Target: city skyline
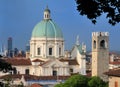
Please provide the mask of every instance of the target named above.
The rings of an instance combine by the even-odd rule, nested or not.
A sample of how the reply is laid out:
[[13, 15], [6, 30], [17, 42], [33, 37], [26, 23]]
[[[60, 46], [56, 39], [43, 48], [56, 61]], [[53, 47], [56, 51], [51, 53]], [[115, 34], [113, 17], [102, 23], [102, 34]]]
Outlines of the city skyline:
[[90, 20], [89, 20], [84, 16], [79, 15], [78, 11], [75, 9], [77, 9], [75, 1], [70, 1], [66, 0], [63, 4], [63, 1], [59, 0], [53, 2], [52, 0], [48, 1], [37, 0], [31, 1], [27, 0], [23, 1], [19, 0], [10, 0], [12, 1], [5, 0], [1, 0], [0, 7], [0, 13], [1, 11], [0, 17], [1, 21], [0, 19], [0, 47], [3, 43], [4, 44], [7, 46], [7, 39], [10, 37], [14, 38], [13, 39], [13, 48], [18, 47], [16, 48], [25, 50], [26, 43], [27, 44], [28, 44], [31, 37], [31, 34], [33, 29], [35, 25], [43, 19], [43, 12], [47, 5], [51, 11], [51, 17], [52, 19], [61, 29], [62, 30], [65, 41], [65, 49], [70, 50], [71, 50], [76, 41], [76, 38], [78, 34], [80, 38], [80, 43], [84, 42], [87, 46], [87, 50], [91, 50], [91, 38], [92, 32], [101, 31], [101, 32], [105, 31], [109, 32], [110, 36], [110, 50], [116, 50], [120, 51], [120, 50], [119, 46], [120, 42], [117, 38], [118, 37], [119, 39], [120, 35], [120, 30], [119, 32], [120, 25], [118, 24], [115, 26], [111, 26], [111, 25], [107, 23], [107, 20], [104, 15], [97, 20], [97, 24], [96, 25], [92, 24]]

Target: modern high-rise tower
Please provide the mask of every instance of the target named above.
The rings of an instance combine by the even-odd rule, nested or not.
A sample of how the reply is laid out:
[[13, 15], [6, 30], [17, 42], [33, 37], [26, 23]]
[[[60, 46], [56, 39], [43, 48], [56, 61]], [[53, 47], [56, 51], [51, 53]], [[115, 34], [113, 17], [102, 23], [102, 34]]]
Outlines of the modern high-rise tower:
[[107, 79], [107, 77], [104, 73], [108, 71], [109, 69], [109, 33], [107, 32], [93, 32], [92, 35], [92, 76], [98, 76], [102, 79], [106, 81]]
[[12, 37], [9, 37], [8, 40], [8, 57], [12, 57], [13, 56], [12, 49]]

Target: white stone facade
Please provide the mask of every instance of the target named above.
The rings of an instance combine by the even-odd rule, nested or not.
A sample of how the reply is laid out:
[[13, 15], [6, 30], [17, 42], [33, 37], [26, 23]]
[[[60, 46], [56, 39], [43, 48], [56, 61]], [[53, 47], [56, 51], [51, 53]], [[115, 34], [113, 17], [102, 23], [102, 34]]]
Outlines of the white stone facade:
[[[52, 58], [50, 57], [55, 58], [59, 58], [64, 56], [64, 42], [63, 38], [34, 38], [32, 37], [30, 41], [30, 58]], [[52, 48], [52, 52], [53, 53], [49, 54], [49, 49]], [[38, 48], [40, 48], [40, 53], [38, 53]]]

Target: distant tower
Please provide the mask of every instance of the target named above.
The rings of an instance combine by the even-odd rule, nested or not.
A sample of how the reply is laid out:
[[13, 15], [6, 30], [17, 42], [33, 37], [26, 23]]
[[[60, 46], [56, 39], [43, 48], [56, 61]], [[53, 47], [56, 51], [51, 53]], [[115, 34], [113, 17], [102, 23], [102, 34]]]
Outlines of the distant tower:
[[29, 52], [30, 50], [30, 45], [28, 44], [26, 44], [26, 52]]
[[9, 37], [8, 40], [8, 57], [12, 57], [13, 56], [12, 49], [12, 37]]
[[0, 51], [0, 55], [3, 56], [4, 56], [4, 49], [2, 44]]
[[92, 76], [98, 76], [102, 79], [106, 81], [107, 80], [107, 76], [103, 74], [105, 72], [109, 70], [109, 46], [108, 48], [109, 44], [109, 33], [107, 32], [93, 32], [92, 35]]
[[76, 41], [76, 45], [80, 45], [79, 39], [79, 35], [77, 35]]
[[30, 45], [28, 44], [26, 44], [26, 58], [29, 58], [30, 56]]
[[18, 48], [14, 48], [14, 56], [17, 56], [18, 54]]

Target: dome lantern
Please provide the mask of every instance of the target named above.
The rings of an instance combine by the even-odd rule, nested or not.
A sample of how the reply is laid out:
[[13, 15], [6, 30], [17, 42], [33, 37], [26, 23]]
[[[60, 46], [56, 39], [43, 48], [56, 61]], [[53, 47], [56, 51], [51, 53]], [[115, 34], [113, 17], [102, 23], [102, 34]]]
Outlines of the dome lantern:
[[45, 19], [49, 20], [50, 18], [50, 11], [47, 5], [46, 8], [44, 11], [44, 19], [47, 20]]

